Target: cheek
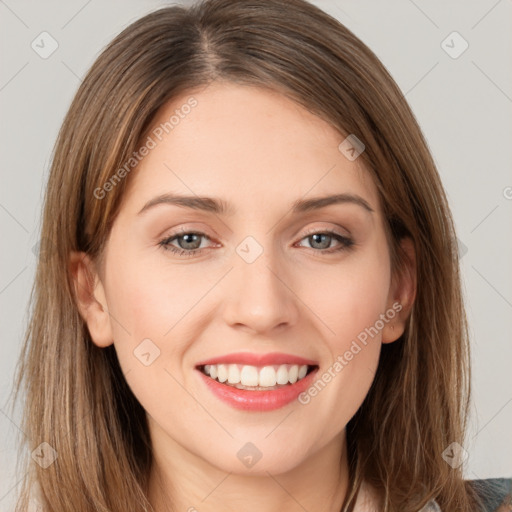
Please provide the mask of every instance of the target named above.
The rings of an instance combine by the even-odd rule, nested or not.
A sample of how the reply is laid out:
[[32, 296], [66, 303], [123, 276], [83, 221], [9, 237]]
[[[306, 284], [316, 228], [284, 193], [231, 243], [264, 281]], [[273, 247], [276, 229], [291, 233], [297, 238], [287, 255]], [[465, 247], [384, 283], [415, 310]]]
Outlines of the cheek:
[[329, 269], [323, 280], [327, 284], [322, 289], [314, 288], [309, 296], [310, 304], [316, 304], [315, 313], [322, 321], [325, 347], [329, 353], [323, 368], [317, 377], [316, 384], [309, 389], [308, 396], [304, 396], [304, 402], [316, 403], [315, 415], [330, 414], [333, 421], [329, 422], [326, 415], [327, 427], [334, 432], [338, 425], [345, 425], [355, 413], [364, 400], [373, 381], [380, 354], [382, 325], [381, 315], [385, 315], [390, 282], [389, 260], [385, 251], [376, 247], [372, 250], [365, 251], [335, 267]]
[[150, 261], [139, 258], [127, 258], [128, 250], [119, 261], [118, 265], [111, 264], [107, 280], [108, 302], [115, 347], [121, 367], [133, 391], [143, 404], [150, 406], [153, 398], [150, 390], [160, 390], [168, 384], [175, 391], [180, 392], [170, 373], [179, 381], [183, 381], [183, 366], [190, 343], [191, 331], [197, 328], [197, 316], [203, 304], [201, 299], [218, 279], [218, 275], [200, 276], [184, 271], [184, 267], [161, 264], [157, 266]]
[[205, 293], [208, 287], [207, 279], [192, 278], [191, 273], [183, 271], [177, 264], [175, 269], [164, 265], [158, 266], [150, 262], [135, 258], [125, 259], [110, 272], [108, 282], [109, 295], [107, 298], [113, 318], [112, 326], [118, 335], [118, 340], [126, 340], [128, 332], [133, 343], [144, 338], [153, 338], [160, 341], [167, 340], [172, 336], [172, 331], [182, 320], [187, 321], [186, 315], [191, 311]]
[[315, 275], [316, 286], [303, 284], [307, 298], [306, 303], [314, 306], [314, 312], [323, 324], [322, 331], [326, 333], [326, 339], [330, 340], [331, 350], [339, 352], [345, 350], [345, 346], [368, 328], [375, 325], [381, 314], [385, 313], [389, 293], [390, 279], [389, 261], [387, 256], [381, 256], [382, 252], [375, 250], [368, 250], [351, 256], [339, 264], [324, 268], [323, 275]]
[[[177, 382], [184, 381], [179, 364], [187, 348], [186, 337], [179, 335], [187, 320], [186, 313], [190, 310], [201, 295], [198, 290], [187, 288], [178, 278], [171, 281], [149, 265], [145, 267], [140, 260], [131, 263], [125, 259], [116, 269], [110, 272], [108, 284], [109, 293], [108, 299], [115, 348], [120, 365], [127, 382], [133, 393], [149, 414], [158, 416], [162, 414], [162, 396], [173, 397], [172, 407], [165, 410], [180, 411], [187, 410], [190, 415], [191, 404]], [[186, 292], [184, 298], [183, 288]]]

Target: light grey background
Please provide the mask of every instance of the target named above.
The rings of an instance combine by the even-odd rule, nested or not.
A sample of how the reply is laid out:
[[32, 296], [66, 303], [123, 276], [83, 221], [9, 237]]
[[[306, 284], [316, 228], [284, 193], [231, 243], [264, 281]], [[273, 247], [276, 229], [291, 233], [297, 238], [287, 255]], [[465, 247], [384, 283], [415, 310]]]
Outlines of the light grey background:
[[[451, 1], [401, 0], [386, 1], [313, 1], [345, 24], [378, 55], [404, 92], [426, 136], [448, 194], [461, 244], [461, 261], [472, 339], [473, 385], [474, 398], [465, 469], [466, 479], [512, 476], [512, 373], [512, 282], [512, 0]], [[8, 407], [14, 371], [27, 318], [26, 307], [36, 266], [33, 250], [40, 226], [41, 201], [55, 139], [64, 115], [82, 78], [103, 47], [122, 29], [140, 16], [172, 2], [125, 0], [73, 0], [68, 2], [25, 0], [0, 0], [0, 33], [2, 52], [0, 73], [1, 153], [0, 223], [2, 244], [0, 268], [1, 339], [0, 344], [0, 510], [10, 510], [20, 476], [15, 474], [15, 441], [20, 417]], [[56, 51], [45, 60], [30, 47], [45, 30], [59, 43]], [[450, 57], [440, 43], [456, 30], [470, 46], [457, 58]], [[443, 46], [453, 54], [462, 48], [463, 41], [451, 35]]]

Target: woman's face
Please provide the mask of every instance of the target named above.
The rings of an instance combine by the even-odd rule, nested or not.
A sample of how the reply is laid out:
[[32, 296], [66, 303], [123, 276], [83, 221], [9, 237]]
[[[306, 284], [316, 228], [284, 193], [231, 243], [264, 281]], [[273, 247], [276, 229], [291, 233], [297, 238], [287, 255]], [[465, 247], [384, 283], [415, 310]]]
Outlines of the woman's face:
[[[106, 246], [105, 259], [94, 294], [101, 307], [90, 306], [85, 316], [94, 342], [103, 347], [113, 342], [127, 382], [147, 412], [155, 453], [180, 453], [230, 472], [277, 473], [292, 469], [344, 435], [344, 427], [362, 403], [373, 380], [382, 343], [395, 340], [403, 333], [405, 310], [398, 312], [412, 291], [408, 283], [392, 281], [389, 254], [376, 187], [354, 152], [334, 128], [278, 93], [226, 83], [214, 83], [199, 92], [184, 94], [161, 109], [148, 138], [142, 142], [147, 148], [133, 174]], [[234, 385], [242, 378], [248, 384], [263, 384], [264, 389], [239, 391]], [[205, 375], [200, 364], [210, 361], [217, 379]], [[345, 201], [315, 201], [339, 194]], [[300, 379], [304, 362], [309, 363], [307, 377]], [[173, 203], [175, 196], [188, 196], [187, 202]]]

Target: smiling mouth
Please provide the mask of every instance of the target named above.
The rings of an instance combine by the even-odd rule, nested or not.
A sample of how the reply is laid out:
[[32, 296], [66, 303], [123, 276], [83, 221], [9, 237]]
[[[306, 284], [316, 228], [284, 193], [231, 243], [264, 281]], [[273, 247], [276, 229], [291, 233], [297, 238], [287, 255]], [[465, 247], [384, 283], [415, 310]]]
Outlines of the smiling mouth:
[[287, 364], [258, 366], [238, 364], [212, 364], [210, 365], [201, 365], [196, 368], [204, 374], [219, 383], [239, 389], [255, 391], [269, 391], [290, 386], [301, 380], [313, 371], [319, 367], [316, 365], [307, 365]]

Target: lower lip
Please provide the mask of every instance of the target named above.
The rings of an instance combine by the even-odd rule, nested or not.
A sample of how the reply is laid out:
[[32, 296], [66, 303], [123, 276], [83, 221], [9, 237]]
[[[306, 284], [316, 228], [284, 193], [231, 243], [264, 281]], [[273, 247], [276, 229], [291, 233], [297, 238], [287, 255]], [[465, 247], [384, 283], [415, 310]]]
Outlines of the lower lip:
[[274, 390], [264, 391], [253, 391], [240, 389], [227, 385], [221, 383], [205, 375], [201, 370], [197, 370], [212, 393], [225, 403], [237, 409], [256, 411], [268, 411], [278, 409], [285, 406], [293, 401], [304, 391], [310, 386], [319, 368], [314, 368], [307, 376], [293, 384], [282, 387]]

